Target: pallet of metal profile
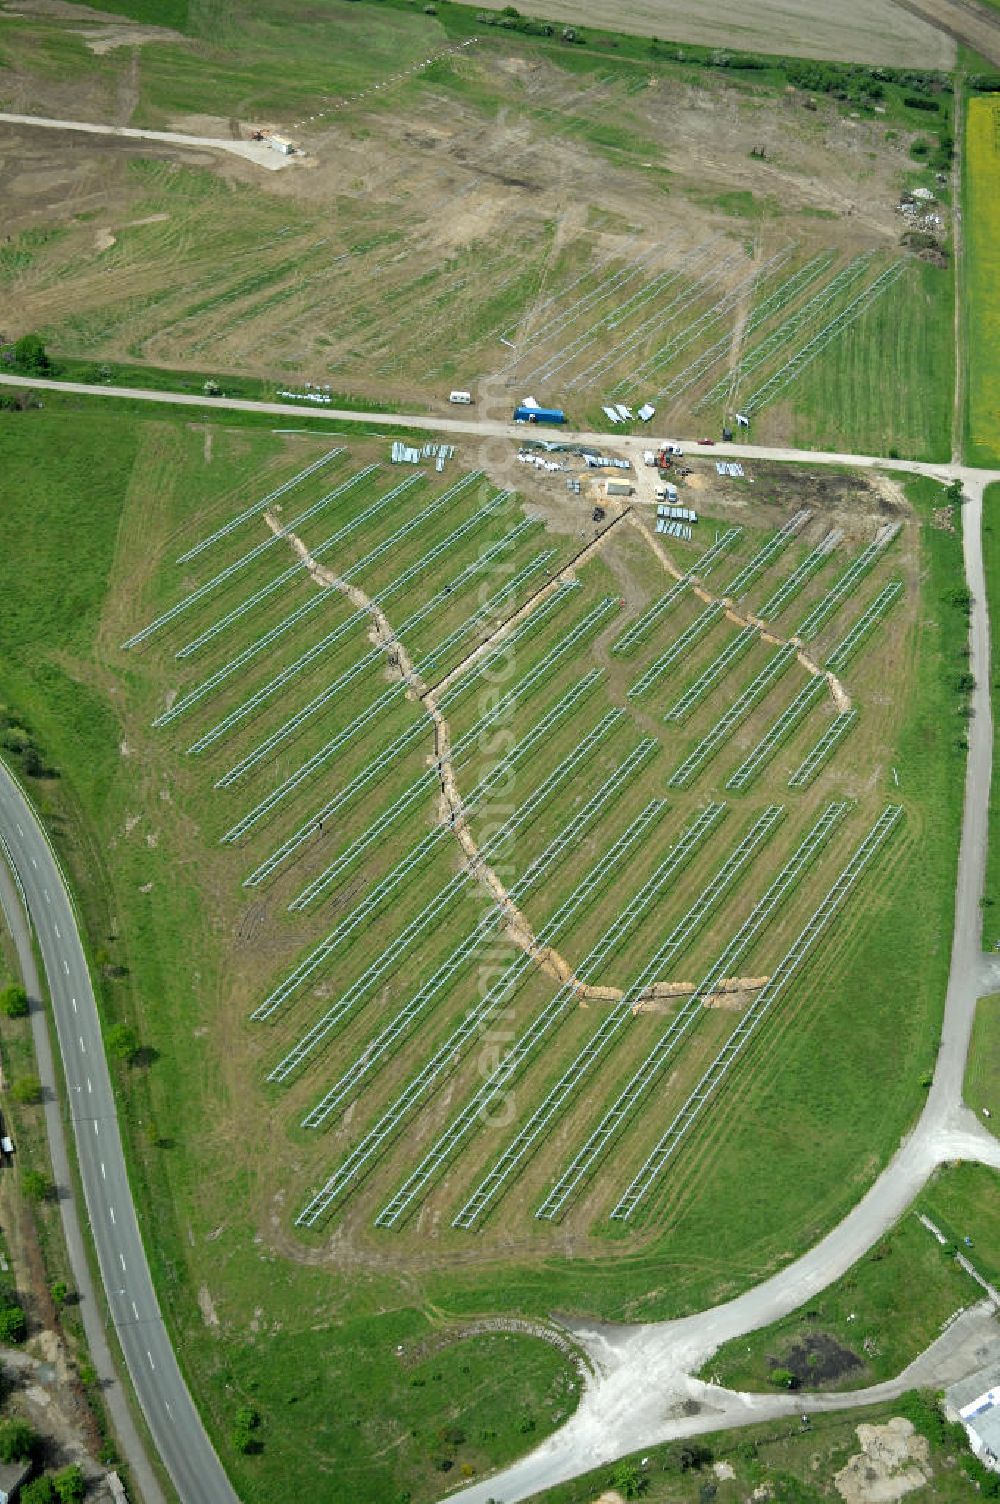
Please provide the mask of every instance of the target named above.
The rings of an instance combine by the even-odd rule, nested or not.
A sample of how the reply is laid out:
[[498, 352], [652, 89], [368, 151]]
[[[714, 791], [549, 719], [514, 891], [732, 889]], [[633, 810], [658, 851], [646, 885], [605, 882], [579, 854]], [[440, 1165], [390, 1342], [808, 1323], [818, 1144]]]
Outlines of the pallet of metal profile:
[[626, 691], [628, 698], [637, 698], [647, 693], [661, 676], [678, 660], [682, 658], [694, 645], [724, 614], [725, 608], [720, 602], [713, 602], [704, 608], [695, 619], [672, 642], [669, 646]]
[[[448, 826], [433, 827], [364, 898], [279, 984], [249, 1016], [256, 1021], [267, 1019], [305, 984], [341, 945], [380, 910], [405, 879], [419, 869], [441, 840]], [[543, 806], [551, 794], [577, 770], [621, 721], [625, 712], [617, 709], [610, 711], [593, 727], [480, 849], [480, 860], [483, 861]], [[468, 868], [454, 875], [364, 974], [366, 983], [372, 986], [407, 947], [446, 909], [454, 897], [474, 878]]]
[[[379, 747], [368, 764], [293, 832], [243, 884], [251, 887], [264, 880], [328, 819], [364, 789], [370, 786], [396, 758], [428, 732], [428, 720], [422, 716], [398, 735], [387, 747]], [[551, 671], [553, 664], [606, 616], [603, 602], [573, 627], [497, 704], [492, 704], [476, 724], [484, 731], [501, 708], [505, 714], [524, 694], [533, 689]], [[220, 843], [235, 842], [294, 789], [300, 780], [335, 753], [339, 737], [325, 747], [220, 837]], [[575, 581], [564, 584], [514, 629], [502, 646], [508, 650], [526, 643], [579, 587]], [[490, 673], [494, 655], [487, 654], [441, 696], [440, 709], [450, 709]]]
[[874, 823], [778, 965], [719, 1053], [710, 1065], [610, 1213], [612, 1220], [628, 1221], [653, 1188], [677, 1148], [714, 1099], [724, 1079], [768, 1013], [796, 977], [868, 867], [894, 830], [902, 815], [902, 806], [888, 806]]
[[604, 1054], [617, 1033], [634, 1015], [634, 1010], [645, 988], [655, 982], [686, 948], [714, 908], [769, 837], [783, 815], [782, 806], [770, 805], [743, 838], [626, 992], [602, 1020], [597, 1029], [511, 1141], [452, 1221], [452, 1227], [471, 1229], [495, 1201], [550, 1129]]
[[792, 643], [787, 643], [776, 652], [749, 685], [669, 778], [668, 787], [684, 788], [695, 775], [715, 754], [723, 742], [769, 692], [777, 680], [790, 666], [797, 656], [797, 647]]
[[903, 583], [897, 579], [889, 582], [872, 602], [840, 643], [836, 646], [827, 659], [826, 668], [839, 673], [874, 628], [902, 595]]
[[708, 971], [671, 1020], [666, 1029], [620, 1091], [599, 1122], [546, 1195], [535, 1214], [538, 1220], [557, 1220], [572, 1195], [589, 1175], [618, 1133], [634, 1115], [640, 1103], [684, 1038], [704, 1018], [705, 1004], [725, 977], [731, 976], [815, 860], [848, 808], [843, 802], [828, 805], [776, 877], [713, 962]]
[[859, 713], [854, 709], [839, 713], [826, 729], [788, 780], [788, 788], [801, 789], [806, 788], [829, 759], [840, 742], [857, 721]]
[[761, 574], [786, 547], [811, 517], [812, 513], [807, 509], [800, 509], [770, 538], [761, 547], [739, 571], [723, 594], [728, 599], [738, 601], [752, 582]]
[[[562, 985], [552, 1000], [532, 1022], [435, 1142], [403, 1184], [375, 1218], [375, 1226], [395, 1227], [424, 1194], [431, 1181], [451, 1158], [458, 1147], [475, 1127], [481, 1125], [488, 1107], [534, 1054], [543, 1038], [579, 1001], [574, 979]], [[673, 876], [684, 866], [720, 817], [724, 807], [710, 804], [685, 831], [659, 870]], [[590, 955], [581, 968], [585, 976], [593, 960]], [[597, 948], [608, 943], [607, 934]]]
[[666, 712], [663, 719], [668, 723], [681, 723], [737, 662], [748, 653], [758, 639], [758, 629], [752, 625], [742, 629], [690, 685]]
[[[440, 999], [464, 968], [505, 924], [508, 911], [498, 904], [467, 933], [438, 968], [364, 1047], [325, 1095], [302, 1119], [301, 1127], [320, 1128], [334, 1111], [360, 1090], [362, 1083], [391, 1054], [433, 1002]], [[654, 753], [658, 743], [647, 738], [635, 748], [513, 884], [509, 895], [512, 902], [521, 903], [578, 843], [583, 832], [594, 825]], [[288, 1055], [266, 1079], [282, 1081], [326, 1038], [328, 1017], [332, 1028], [342, 1015], [335, 1006], [311, 1031], [313, 1038], [299, 1043], [294, 1060]], [[538, 932], [538, 944], [548, 944], [592, 890], [592, 879], [587, 877]], [[632, 824], [648, 835], [651, 821], [659, 818], [666, 806], [663, 801], [653, 800]], [[607, 852], [592, 875], [610, 875]]]
[[333, 460], [346, 452], [343, 446], [337, 446], [270, 492], [259, 501], [244, 509], [230, 520], [177, 557], [176, 564], [186, 563], [214, 544], [230, 534], [246, 522], [259, 515], [294, 488], [326, 466]]
[[798, 629], [796, 636], [802, 641], [808, 641], [815, 637], [825, 622], [854, 591], [899, 534], [902, 524], [896, 523], [880, 531], [875, 539], [851, 563], [827, 593], [808, 614]]
[[[382, 696], [357, 715], [352, 722], [312, 754], [279, 785], [271, 791], [220, 838], [220, 843], [230, 843], [243, 835], [270, 812], [319, 768], [329, 762], [341, 748], [371, 725], [377, 723], [386, 709], [402, 703], [405, 698], [406, 684], [391, 685]], [[616, 608], [614, 601], [609, 597], [598, 604], [571, 635], [575, 643], [584, 632], [597, 625]], [[469, 680], [460, 679], [447, 690], [440, 702], [440, 708], [444, 708], [481, 677], [474, 664]], [[549, 603], [545, 602], [522, 626], [535, 625]], [[426, 730], [431, 720], [423, 707], [423, 713], [415, 726]], [[558, 591], [549, 598], [550, 603], [557, 603], [562, 592]], [[243, 769], [238, 765], [232, 772], [237, 777]], [[484, 657], [487, 662], [496, 655], [492, 652]], [[502, 646], [509, 647], [514, 634]], [[414, 738], [420, 734], [419, 730], [412, 730]]]
[[743, 790], [767, 764], [816, 702], [821, 698], [828, 686], [825, 676], [818, 674], [810, 677], [792, 701], [771, 725], [748, 755], [727, 781], [726, 788], [734, 790]]
[[761, 608], [759, 615], [764, 620], [773, 621], [789, 601], [800, 592], [809, 579], [822, 565], [842, 540], [844, 534], [838, 529], [832, 529], [810, 553], [807, 557], [777, 588]]
[[[293, 563], [226, 612], [175, 652], [176, 659], [189, 658], [275, 594], [281, 591], [291, 582], [301, 581], [308, 566], [305, 559], [299, 558]], [[309, 552], [313, 561], [321, 558], [352, 532], [390, 505], [413, 486], [424, 480], [423, 472], [418, 472], [400, 482], [358, 516], [338, 529]]]
[[[377, 471], [378, 465], [370, 465], [344, 482], [297, 516], [279, 532], [269, 533], [267, 538], [198, 586], [121, 644], [123, 649], [129, 649], [144, 642], [160, 629], [225, 583], [279, 542], [290, 531]], [[409, 477], [412, 484], [419, 477]]]
[[[521, 951], [492, 984], [484, 998], [468, 1012], [429, 1059], [415, 1073], [297, 1217], [296, 1225], [315, 1226], [336, 1201], [348, 1193], [421, 1103], [454, 1066], [466, 1049], [480, 1039], [487, 1023], [508, 1000], [524, 978], [530, 974], [536, 960], [536, 952]], [[652, 801], [642, 814], [597, 861], [536, 937], [540, 947], [556, 940], [613, 873], [616, 866], [646, 834], [653, 820], [660, 815], [660, 801]]]
[[[352, 631], [371, 624], [371, 611], [362, 607], [306, 648], [302, 653], [196, 739], [187, 750], [190, 755], [204, 751], [240, 723]], [[512, 493], [501, 492], [486, 505], [456, 528], [374, 597], [372, 605], [382, 605], [448, 554], [453, 547], [501, 507]], [[299, 713], [303, 721], [317, 709], [328, 704], [347, 686], [384, 658], [387, 642], [371, 648], [346, 669]], [[455, 592], [477, 574], [483, 564], [476, 558], [399, 625], [397, 636], [412, 630], [437, 609], [449, 605]], [[354, 579], [373, 561], [413, 528], [408, 525], [347, 570], [340, 578], [346, 584]], [[523, 530], [520, 524], [486, 552], [492, 557], [516, 540]], [[186, 698], [188, 704], [205, 692], [200, 689]]]

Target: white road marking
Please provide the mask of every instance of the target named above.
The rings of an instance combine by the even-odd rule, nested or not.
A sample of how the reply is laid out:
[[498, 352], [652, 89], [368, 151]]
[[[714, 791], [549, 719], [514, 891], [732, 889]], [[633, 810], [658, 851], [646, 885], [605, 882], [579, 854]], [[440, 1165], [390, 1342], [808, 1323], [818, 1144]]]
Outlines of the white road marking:
[[74, 995], [71, 1000], [74, 1012], [78, 1012], [77, 1000]]
[[100, 1161], [100, 1166], [102, 1178], [107, 1179], [105, 1163]]
[[64, 972], [67, 976], [69, 973], [69, 969], [68, 964], [64, 958], [63, 960], [63, 966]]
[[99, 1134], [99, 1123], [94, 1119], [94, 1127], [95, 1135]]
[[135, 1318], [137, 1321], [139, 1318], [139, 1314], [136, 1302], [133, 1300], [131, 1303]]
[[83, 1037], [82, 1035], [79, 1036], [79, 1041], [81, 1053], [86, 1053], [86, 1049]]
[[58, 925], [54, 925], [54, 931], [56, 938], [62, 939]]
[[21, 825], [18, 823], [16, 828], [17, 828], [19, 835], [24, 836], [24, 831]]
[[150, 1365], [151, 1369], [155, 1370], [155, 1366], [151, 1352], [147, 1349], [147, 1355]]
[[112, 1224], [115, 1224], [116, 1221], [114, 1207], [109, 1205], [109, 1213]]
[[35, 858], [31, 856], [31, 863], [33, 868], [37, 869], [37, 862]]
[[87, 1085], [88, 1093], [92, 1094], [93, 1090], [92, 1083], [90, 1077], [87, 1080]]
[[121, 1266], [124, 1273], [126, 1270], [126, 1263], [123, 1255], [120, 1251], [119, 1256]]
[[43, 895], [45, 899], [46, 903], [51, 903], [51, 900], [49, 892], [47, 889], [43, 889]]

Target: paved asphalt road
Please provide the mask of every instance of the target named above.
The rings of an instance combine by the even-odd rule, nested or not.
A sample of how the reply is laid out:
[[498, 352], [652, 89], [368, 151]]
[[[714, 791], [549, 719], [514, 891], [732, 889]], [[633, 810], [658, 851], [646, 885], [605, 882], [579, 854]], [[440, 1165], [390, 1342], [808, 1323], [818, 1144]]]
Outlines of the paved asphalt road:
[[[787, 1413], [788, 1396], [734, 1396], [691, 1377], [723, 1341], [779, 1319], [840, 1277], [902, 1214], [937, 1163], [953, 1158], [977, 1159], [1000, 1168], [1000, 1145], [960, 1102], [965, 1059], [977, 997], [998, 987], [995, 964], [980, 953], [980, 916], [992, 747], [989, 646], [980, 537], [984, 485], [1000, 475], [952, 464], [926, 464], [860, 456], [773, 449], [744, 444], [705, 451], [806, 464], [890, 468], [963, 481], [968, 497], [964, 530], [967, 580], [973, 595], [972, 664], [975, 681], [951, 968], [939, 1058], [923, 1116], [869, 1192], [832, 1232], [798, 1261], [732, 1302], [681, 1320], [628, 1327], [579, 1327], [574, 1333], [598, 1368], [571, 1420], [535, 1451], [490, 1479], [447, 1497], [472, 1504], [496, 1497], [510, 1504], [622, 1454], [666, 1439]], [[0, 832], [10, 842], [40, 939], [63, 1053], [90, 1219], [126, 1359], [156, 1440], [185, 1504], [230, 1504], [234, 1499], [181, 1379], [161, 1320], [135, 1224], [93, 999], [68, 896], [43, 836], [10, 780], [0, 775]], [[297, 406], [0, 376], [0, 383], [185, 406], [257, 412], [284, 418], [307, 416]], [[328, 411], [309, 415], [518, 441], [527, 431], [505, 420]], [[643, 439], [562, 431], [559, 438], [640, 450]], [[680, 1418], [679, 1404], [695, 1397], [701, 1413]], [[796, 1408], [817, 1408], [820, 1398], [799, 1395]]]
[[[22, 791], [0, 762], [0, 830], [28, 905], [47, 980], [67, 1088], [70, 1116], [88, 1216], [110, 1312], [134, 1386], [155, 1443], [184, 1504], [236, 1504], [237, 1497], [223, 1471], [183, 1380], [158, 1306], [132, 1200], [93, 990], [71, 902], [55, 857]], [[115, 1422], [147, 1504], [162, 1504], [163, 1494], [151, 1472], [136, 1431], [123, 1403], [117, 1404]], [[100, 1325], [78, 1239], [73, 1271], [90, 1320], [88, 1338], [96, 1325], [99, 1344]], [[64, 1208], [73, 1194], [67, 1165], [53, 1153], [53, 1169]], [[28, 973], [25, 984], [37, 995], [37, 977]], [[49, 1092], [60, 1137], [58, 1100]]]

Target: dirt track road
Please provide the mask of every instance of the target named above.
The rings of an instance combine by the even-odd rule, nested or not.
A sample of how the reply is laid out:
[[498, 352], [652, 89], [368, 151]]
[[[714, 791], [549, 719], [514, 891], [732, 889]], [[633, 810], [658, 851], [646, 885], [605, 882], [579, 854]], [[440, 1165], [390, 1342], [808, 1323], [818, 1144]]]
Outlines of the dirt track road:
[[281, 154], [265, 144], [223, 138], [203, 137], [124, 126], [65, 120], [4, 112], [0, 112], [0, 125], [32, 126], [107, 136], [157, 142], [168, 144], [225, 151], [251, 161], [268, 170], [278, 170], [292, 164], [294, 158]]

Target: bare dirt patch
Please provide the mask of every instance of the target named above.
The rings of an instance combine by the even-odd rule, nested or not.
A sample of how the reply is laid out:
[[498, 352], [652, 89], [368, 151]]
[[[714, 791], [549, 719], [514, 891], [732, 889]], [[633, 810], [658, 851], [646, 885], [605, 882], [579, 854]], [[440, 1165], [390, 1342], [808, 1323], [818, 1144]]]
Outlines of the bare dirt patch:
[[833, 1480], [845, 1504], [893, 1504], [907, 1494], [924, 1486], [931, 1476], [928, 1460], [928, 1441], [916, 1434], [910, 1420], [896, 1416], [881, 1426], [861, 1424], [856, 1429], [862, 1451], [853, 1456]]
[[[819, 10], [811, 0], [761, 0], [751, 8], [735, 0], [705, 0], [695, 8], [683, 0], [636, 0], [625, 10], [613, 0], [547, 0], [543, 8], [546, 17], [702, 45], [906, 67], [952, 68], [955, 57], [955, 42], [928, 21], [884, 0], [842, 0], [838, 5]], [[502, 9], [503, 0], [485, 0], [483, 9]]]
[[792, 1373], [800, 1386], [812, 1388], [832, 1383], [855, 1373], [860, 1374], [864, 1367], [863, 1359], [827, 1333], [817, 1332], [804, 1336], [779, 1357], [769, 1359], [773, 1368], [781, 1367]]

